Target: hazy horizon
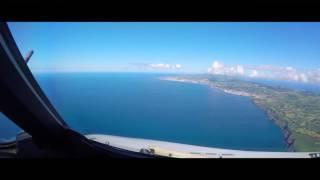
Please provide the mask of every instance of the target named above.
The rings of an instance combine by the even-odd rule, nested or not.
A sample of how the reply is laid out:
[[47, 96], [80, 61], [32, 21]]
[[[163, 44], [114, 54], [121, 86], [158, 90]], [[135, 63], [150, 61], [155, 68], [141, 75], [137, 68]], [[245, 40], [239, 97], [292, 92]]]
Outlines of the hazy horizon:
[[31, 48], [35, 52], [28, 65], [33, 72], [43, 71], [82, 72], [135, 72], [199, 74], [205, 73], [223, 75], [285, 80], [320, 84], [320, 66], [319, 62], [320, 56], [320, 23], [268, 23], [264, 22], [256, 23], [220, 23], [216, 22], [206, 23], [163, 23], [139, 22], [134, 23], [122, 22], [99, 22], [95, 23], [53, 22], [9, 22], [9, 26], [20, 50], [24, 56]]

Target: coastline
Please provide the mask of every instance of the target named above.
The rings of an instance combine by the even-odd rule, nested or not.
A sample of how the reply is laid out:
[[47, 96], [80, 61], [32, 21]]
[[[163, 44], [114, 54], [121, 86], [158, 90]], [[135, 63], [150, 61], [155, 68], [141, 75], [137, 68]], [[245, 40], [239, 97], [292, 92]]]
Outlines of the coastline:
[[284, 123], [276, 118], [272, 113], [272, 112], [257, 102], [257, 99], [253, 98], [251, 98], [252, 103], [253, 103], [265, 113], [271, 121], [272, 121], [280, 128], [282, 133], [284, 137], [284, 141], [287, 147], [287, 150], [290, 151], [295, 151], [294, 144], [295, 140], [292, 136], [292, 132], [288, 127], [287, 123]]
[[233, 95], [249, 97], [250, 98], [252, 103], [263, 111], [268, 117], [271, 121], [272, 121], [280, 128], [284, 138], [284, 141], [286, 145], [287, 151], [295, 151], [294, 145], [295, 141], [295, 140], [292, 136], [292, 131], [288, 128], [288, 124], [281, 121], [274, 116], [270, 110], [269, 110], [258, 102], [258, 99], [262, 97], [255, 94], [251, 94], [244, 92], [231, 90], [216, 86], [210, 83], [208, 79], [197, 80], [183, 79], [185, 78], [180, 79], [173, 77], [175, 78], [169, 77], [165, 77], [167, 78], [158, 78], [161, 80], [172, 81], [177, 82], [188, 83], [197, 84], [201, 84], [209, 86], [211, 88], [215, 88], [220, 90], [228, 94], [232, 94]]

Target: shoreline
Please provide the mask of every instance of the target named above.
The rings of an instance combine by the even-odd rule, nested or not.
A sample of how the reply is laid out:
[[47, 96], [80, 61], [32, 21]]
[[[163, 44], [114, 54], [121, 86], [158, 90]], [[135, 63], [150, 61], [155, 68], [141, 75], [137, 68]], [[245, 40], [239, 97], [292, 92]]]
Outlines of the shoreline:
[[284, 138], [285, 145], [287, 146], [287, 150], [290, 151], [295, 151], [294, 144], [295, 139], [292, 136], [292, 132], [288, 127], [287, 123], [284, 123], [276, 118], [272, 114], [272, 112], [261, 105], [255, 100], [257, 99], [251, 98], [252, 103], [253, 103], [266, 114], [271, 121], [280, 128]]
[[257, 98], [260, 98], [260, 96], [254, 94], [250, 94], [245, 92], [239, 91], [230, 90], [215, 86], [211, 84], [210, 83], [207, 79], [203, 80], [196, 80], [180, 79], [169, 77], [165, 78], [158, 78], [161, 80], [171, 81], [178, 82], [186, 83], [199, 84], [206, 85], [210, 87], [211, 88], [215, 88], [224, 92], [225, 93], [233, 95], [249, 97], [252, 103], [257, 107], [263, 111], [272, 122], [280, 128], [283, 135], [283, 136], [287, 151], [293, 151], [294, 153], [295, 149], [294, 146], [295, 140], [292, 136], [292, 132], [288, 127], [287, 123], [284, 123], [276, 118], [272, 114], [272, 112], [265, 107], [264, 107], [257, 102]]

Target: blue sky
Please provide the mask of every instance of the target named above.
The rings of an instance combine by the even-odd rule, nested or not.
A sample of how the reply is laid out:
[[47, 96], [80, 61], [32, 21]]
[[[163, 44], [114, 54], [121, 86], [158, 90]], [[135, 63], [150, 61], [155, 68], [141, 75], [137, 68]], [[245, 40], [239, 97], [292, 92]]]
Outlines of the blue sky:
[[[35, 53], [30, 62], [29, 67], [35, 71], [48, 71], [52, 70], [71, 71], [84, 71], [88, 70], [117, 71], [179, 72], [202, 73], [207, 71], [214, 61], [218, 61], [226, 65], [259, 66], [264, 65], [280, 67], [291, 67], [297, 69], [315, 69], [320, 68], [320, 23], [235, 23], [199, 23], [177, 23], [173, 22], [167, 23], [156, 23], [140, 22], [122, 23], [118, 22], [74, 23], [66, 22], [62, 23], [54, 22], [47, 23], [41, 22], [34, 23], [26, 22], [11, 22], [9, 26], [22, 53], [26, 54], [28, 50], [33, 49]], [[165, 68], [167, 63], [171, 67], [180, 64], [181, 68]]]

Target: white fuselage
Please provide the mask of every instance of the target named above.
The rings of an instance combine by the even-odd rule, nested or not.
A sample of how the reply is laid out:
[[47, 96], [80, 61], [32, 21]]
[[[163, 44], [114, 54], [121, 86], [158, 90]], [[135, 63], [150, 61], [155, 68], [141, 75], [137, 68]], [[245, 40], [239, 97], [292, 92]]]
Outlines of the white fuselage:
[[181, 158], [310, 158], [315, 156], [320, 157], [320, 152], [278, 152], [256, 151], [230, 150], [230, 149], [215, 148], [198, 146], [185, 144], [168, 142], [163, 141], [124, 137], [108, 135], [103, 135], [93, 134], [85, 136], [89, 139], [96, 141], [100, 143], [107, 144], [111, 146], [135, 152], [141, 152], [141, 149], [151, 150], [153, 154], [163, 156]]

